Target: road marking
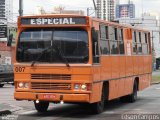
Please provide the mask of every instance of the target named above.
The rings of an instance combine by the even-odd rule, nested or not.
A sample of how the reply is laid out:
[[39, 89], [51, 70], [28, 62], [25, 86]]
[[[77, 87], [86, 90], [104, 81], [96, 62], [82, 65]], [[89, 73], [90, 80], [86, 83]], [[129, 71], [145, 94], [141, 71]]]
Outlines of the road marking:
[[160, 88], [155, 88], [156, 90], [160, 90]]
[[32, 111], [28, 111], [20, 113], [19, 114], [19, 115], [23, 115], [32, 114], [34, 114], [38, 112], [35, 110], [30, 110]]
[[108, 111], [101, 113], [104, 114], [102, 113], [106, 114], [115, 114], [117, 112], [113, 111]]
[[52, 116], [50, 117], [44, 117], [36, 120], [55, 120], [62, 117], [63, 116], [57, 117]]

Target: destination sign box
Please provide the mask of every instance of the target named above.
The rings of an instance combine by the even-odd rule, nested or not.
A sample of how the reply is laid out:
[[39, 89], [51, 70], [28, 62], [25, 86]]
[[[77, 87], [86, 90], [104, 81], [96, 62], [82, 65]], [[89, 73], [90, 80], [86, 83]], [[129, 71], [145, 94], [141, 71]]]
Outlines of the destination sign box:
[[6, 38], [7, 36], [7, 25], [0, 25], [0, 38]]
[[86, 24], [86, 19], [83, 17], [79, 17], [81, 18], [22, 18], [21, 20], [21, 24], [24, 25], [68, 25], [66, 24], [70, 25], [81, 24]]

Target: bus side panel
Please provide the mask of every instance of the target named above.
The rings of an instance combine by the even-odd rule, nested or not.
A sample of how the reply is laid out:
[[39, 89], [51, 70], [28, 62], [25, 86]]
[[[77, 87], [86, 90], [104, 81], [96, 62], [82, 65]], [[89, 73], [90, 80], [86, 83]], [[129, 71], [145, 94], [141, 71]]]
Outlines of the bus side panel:
[[133, 57], [131, 56], [126, 56], [126, 76], [128, 76], [128, 77], [133, 75]]
[[151, 77], [151, 74], [146, 74], [142, 76], [140, 76], [139, 81], [139, 90], [142, 90], [150, 86], [151, 79], [150, 75]]
[[139, 73], [139, 71], [138, 60], [135, 55], [134, 57], [133, 55], [133, 59], [134, 71], [134, 75], [140, 74]]
[[119, 80], [110, 80], [109, 83], [109, 95], [108, 99], [110, 100], [114, 99], [118, 97], [118, 92]]
[[109, 81], [109, 100], [110, 100], [123, 96], [131, 94], [133, 91], [133, 86], [134, 80], [133, 82], [133, 77], [127, 77], [129, 78], [125, 78], [117, 80], [113, 80]]
[[100, 67], [98, 66], [93, 66], [92, 69], [93, 81], [92, 92], [90, 96], [90, 103], [92, 103], [97, 102], [101, 100], [102, 86], [103, 85], [101, 81], [100, 83], [101, 80], [100, 75], [101, 70], [100, 72]]
[[103, 86], [102, 82], [100, 83], [93, 83], [92, 92], [90, 96], [90, 103], [100, 102], [99, 101], [101, 100], [102, 88], [102, 84]]
[[112, 65], [111, 69], [112, 67], [112, 78], [119, 78], [119, 67], [120, 61], [119, 60], [119, 56], [111, 56], [111, 61]]
[[125, 78], [124, 86], [125, 84], [124, 89], [124, 95], [128, 95], [132, 93], [133, 91], [133, 86], [134, 80], [133, 82], [133, 77], [129, 77]]
[[126, 64], [126, 61], [125, 56], [120, 56], [119, 59], [119, 70], [118, 68], [120, 77], [122, 77], [126, 76], [125, 69], [126, 71], [126, 66], [125, 68]]
[[143, 56], [137, 56], [138, 61], [139, 65], [138, 69], [139, 67], [139, 74], [143, 74], [143, 65], [144, 67], [143, 62]]
[[151, 68], [152, 70], [150, 63], [151, 65], [152, 60], [151, 62], [151, 56], [145, 56], [143, 57], [144, 63], [143, 67], [144, 69], [144, 73], [143, 71], [144, 75], [139, 77], [139, 90], [142, 90], [148, 87], [149, 85], [150, 87], [151, 77]]
[[118, 96], [116, 97], [119, 97], [124, 96], [125, 92], [125, 86], [124, 88], [125, 84], [125, 78], [121, 78], [119, 81], [118, 88]]
[[149, 66], [150, 62], [149, 64], [149, 58], [145, 56], [143, 57], [144, 61], [144, 73], [149, 73]]
[[111, 57], [107, 56], [102, 56], [101, 59], [101, 66], [102, 64], [101, 71], [101, 80], [106, 80], [111, 79], [111, 77], [112, 73], [111, 75], [112, 70], [111, 63]]

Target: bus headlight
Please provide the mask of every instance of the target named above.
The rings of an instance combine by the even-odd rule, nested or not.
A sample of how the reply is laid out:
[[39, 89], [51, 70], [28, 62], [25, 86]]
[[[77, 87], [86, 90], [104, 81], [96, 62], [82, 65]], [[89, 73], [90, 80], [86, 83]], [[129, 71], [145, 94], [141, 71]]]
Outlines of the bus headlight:
[[19, 84], [18, 82], [18, 88], [24, 89], [28, 89], [29, 87], [29, 83], [20, 82]]
[[25, 87], [24, 86], [24, 84], [25, 83], [22, 82], [18, 83], [18, 87], [21, 88]]
[[80, 84], [75, 84], [74, 86], [74, 90], [79, 90], [80, 88]]
[[29, 88], [29, 83], [25, 83], [24, 86], [24, 88]]
[[91, 89], [91, 85], [89, 84], [82, 84], [78, 83], [80, 84], [77, 83], [75, 84], [74, 85], [74, 90], [86, 91], [90, 91]]
[[87, 85], [86, 84], [82, 84], [81, 86], [81, 90], [87, 90]]

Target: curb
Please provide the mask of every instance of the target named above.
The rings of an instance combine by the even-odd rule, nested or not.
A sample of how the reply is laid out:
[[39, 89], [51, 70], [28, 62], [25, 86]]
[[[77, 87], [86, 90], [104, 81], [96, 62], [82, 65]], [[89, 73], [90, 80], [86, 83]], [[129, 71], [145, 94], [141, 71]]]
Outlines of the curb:
[[156, 83], [151, 83], [151, 85], [160, 84], [160, 82], [154, 82]]
[[1, 111], [0, 112], [0, 116], [5, 115], [7, 115], [13, 113], [9, 110], [3, 110]]

